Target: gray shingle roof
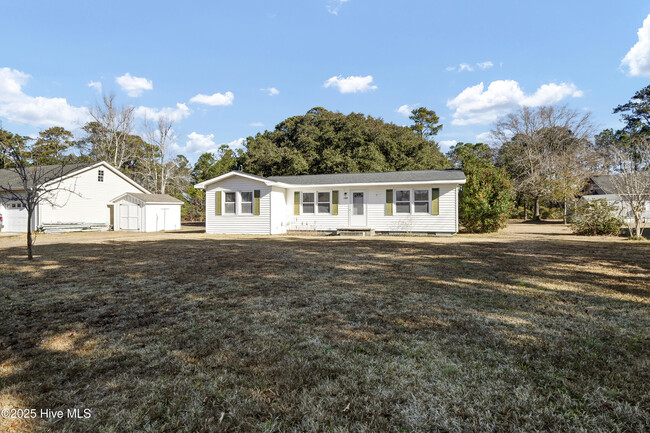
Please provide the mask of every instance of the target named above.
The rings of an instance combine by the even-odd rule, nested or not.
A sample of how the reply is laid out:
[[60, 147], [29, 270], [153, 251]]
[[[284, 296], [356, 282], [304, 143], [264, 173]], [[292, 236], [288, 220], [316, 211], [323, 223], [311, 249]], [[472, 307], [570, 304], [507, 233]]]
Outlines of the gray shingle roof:
[[310, 175], [288, 176], [273, 176], [266, 178], [273, 181], [296, 185], [316, 185], [339, 184], [348, 184], [387, 183], [418, 182], [441, 181], [451, 181], [449, 182], [463, 181], [466, 179], [464, 174], [461, 170], [455, 169], [447, 170], [422, 170], [390, 172], [354, 173]]
[[611, 175], [604, 175], [600, 176], [595, 176], [591, 177], [592, 181], [606, 194], [615, 194], [616, 190], [613, 184], [611, 179]]
[[[30, 180], [29, 185], [31, 186], [34, 180], [42, 184], [66, 175], [76, 171], [95, 164], [96, 163], [80, 163], [78, 164], [68, 164], [63, 166], [59, 165], [45, 165], [37, 167], [28, 167], [27, 172]], [[10, 189], [23, 190], [23, 184], [19, 175], [12, 169], [0, 169], [0, 186]]]
[[[596, 186], [601, 190], [602, 190], [604, 194], [617, 194], [617, 189], [612, 179], [622, 175], [618, 175], [608, 175], [592, 176], [591, 179]], [[650, 177], [650, 174], [646, 174], [646, 176]]]
[[182, 204], [182, 201], [171, 196], [167, 194], [156, 194], [134, 193], [128, 193], [132, 196], [147, 203], [177, 203]]

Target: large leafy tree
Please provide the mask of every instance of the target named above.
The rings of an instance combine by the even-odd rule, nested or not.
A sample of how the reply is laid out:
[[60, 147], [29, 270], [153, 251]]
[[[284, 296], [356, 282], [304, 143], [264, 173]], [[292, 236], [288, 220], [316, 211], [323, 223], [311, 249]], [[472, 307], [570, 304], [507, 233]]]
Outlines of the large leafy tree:
[[244, 171], [265, 176], [357, 172], [389, 171], [448, 168], [448, 162], [435, 142], [427, 140], [409, 128], [385, 122], [381, 119], [357, 113], [346, 115], [318, 107], [310, 110], [304, 115], [291, 117], [278, 124], [273, 131], [265, 131], [247, 139], [245, 151], [240, 159]]
[[183, 197], [186, 203], [182, 210], [184, 219], [194, 221], [203, 220], [205, 212], [205, 191], [196, 189], [192, 185], [210, 179], [229, 172], [236, 169], [238, 164], [238, 160], [241, 156], [241, 150], [236, 151], [232, 149], [227, 145], [221, 145], [215, 154], [209, 152], [201, 154], [190, 173], [192, 182], [186, 189]]
[[40, 132], [32, 147], [31, 158], [41, 164], [57, 164], [62, 162], [71, 161], [76, 157], [68, 152], [75, 144], [73, 133], [62, 127], [55, 126]]
[[462, 225], [469, 232], [494, 232], [504, 227], [512, 211], [514, 194], [512, 188], [512, 183], [504, 169], [494, 166], [492, 151], [489, 146], [482, 143], [473, 144], [467, 143], [459, 143], [450, 149], [449, 155], [454, 166], [463, 170], [466, 176], [466, 182], [462, 187], [459, 197], [459, 218]]

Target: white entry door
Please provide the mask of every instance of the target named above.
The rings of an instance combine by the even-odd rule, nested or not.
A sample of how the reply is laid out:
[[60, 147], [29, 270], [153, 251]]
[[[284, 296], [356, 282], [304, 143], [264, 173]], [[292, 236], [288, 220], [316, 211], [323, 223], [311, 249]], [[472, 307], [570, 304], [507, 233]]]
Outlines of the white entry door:
[[134, 205], [120, 204], [120, 230], [139, 230], [138, 221], [138, 207]]
[[367, 225], [367, 196], [366, 192], [362, 191], [352, 191], [351, 194], [350, 219], [350, 226], [363, 227]]

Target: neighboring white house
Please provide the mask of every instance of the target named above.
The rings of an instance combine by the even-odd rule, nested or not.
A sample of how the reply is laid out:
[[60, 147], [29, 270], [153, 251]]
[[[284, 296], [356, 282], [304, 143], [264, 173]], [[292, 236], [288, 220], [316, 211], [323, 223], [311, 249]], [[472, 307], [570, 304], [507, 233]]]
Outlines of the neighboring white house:
[[424, 170], [417, 171], [262, 177], [236, 171], [199, 183], [194, 188], [206, 190], [206, 232], [214, 234], [281, 234], [291, 230], [334, 231], [347, 228], [367, 228], [382, 232], [406, 232], [450, 235], [458, 232], [458, 187], [465, 182], [465, 176], [461, 170]]
[[[621, 216], [628, 223], [634, 221], [634, 216], [628, 204], [616, 193], [616, 189], [612, 179], [612, 175], [602, 175], [600, 176], [594, 176], [590, 178], [583, 192], [582, 199], [590, 201], [601, 199], [605, 199], [610, 204], [618, 208]], [[645, 205], [641, 220], [642, 224], [650, 222], [650, 200]]]
[[[106, 162], [87, 164], [73, 164], [65, 166], [44, 166], [37, 168], [45, 175], [39, 175], [45, 185], [55, 189], [48, 198], [40, 203], [35, 211], [32, 223], [33, 230], [55, 227], [58, 231], [88, 229], [105, 229], [144, 231], [167, 230], [180, 228], [180, 208], [181, 202], [167, 195], [152, 194]], [[0, 188], [0, 230], [7, 232], [25, 232], [27, 228], [27, 213], [22, 204]], [[20, 177], [11, 169], [1, 169], [0, 174], [0, 185], [19, 194], [23, 189]], [[130, 212], [126, 220], [127, 226], [122, 224], [124, 212]]]

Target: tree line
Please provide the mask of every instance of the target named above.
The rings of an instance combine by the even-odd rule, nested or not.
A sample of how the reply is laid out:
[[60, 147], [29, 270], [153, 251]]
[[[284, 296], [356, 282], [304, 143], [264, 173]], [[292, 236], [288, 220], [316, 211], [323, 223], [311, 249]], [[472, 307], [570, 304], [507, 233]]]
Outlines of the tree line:
[[537, 219], [547, 216], [560, 216], [566, 220], [571, 205], [584, 188], [589, 177], [598, 174], [619, 173], [620, 190], [637, 199], [632, 205], [634, 215], [640, 219], [639, 204], [644, 198], [643, 183], [649, 169], [648, 146], [650, 135], [650, 85], [635, 94], [630, 101], [615, 108], [614, 114], [620, 114], [625, 127], [618, 130], [607, 129], [597, 134], [590, 113], [563, 106], [524, 107], [501, 118], [493, 126], [490, 143], [457, 143], [445, 156], [434, 138], [443, 127], [434, 111], [421, 106], [411, 112], [411, 126], [399, 126], [362, 113], [341, 114], [318, 106], [301, 115], [290, 117], [268, 130], [247, 138], [242, 149], [235, 150], [223, 144], [216, 152], [203, 153], [192, 166], [186, 157], [175, 153], [177, 139], [172, 120], [162, 117], [136, 125], [133, 106], [118, 105], [113, 95], [106, 96], [90, 109], [91, 121], [84, 125], [82, 136], [75, 138], [71, 132], [57, 126], [40, 132], [36, 138], [23, 137], [0, 129], [0, 142], [4, 151], [0, 153], [0, 168], [11, 165], [6, 148], [21, 147], [30, 164], [56, 164], [78, 162], [107, 161], [152, 192], [170, 194], [184, 201], [183, 216], [185, 220], [203, 220], [204, 193], [193, 188], [194, 184], [236, 169], [262, 176], [458, 168], [465, 170], [468, 180], [461, 193], [460, 218], [469, 231], [493, 231], [503, 227], [510, 216]]

